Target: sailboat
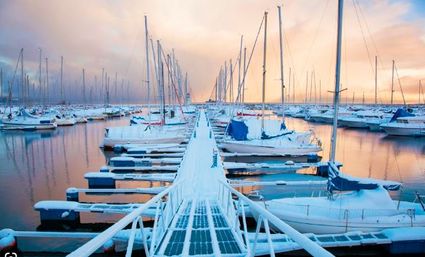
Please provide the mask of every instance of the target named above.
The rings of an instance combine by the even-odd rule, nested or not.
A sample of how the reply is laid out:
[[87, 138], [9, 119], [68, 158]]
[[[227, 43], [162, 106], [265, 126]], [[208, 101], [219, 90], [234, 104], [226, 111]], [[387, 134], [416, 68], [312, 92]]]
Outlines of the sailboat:
[[352, 115], [339, 118], [338, 122], [340, 126], [344, 127], [355, 128], [365, 128], [370, 129], [372, 126], [372, 130], [376, 130], [372, 125], [378, 122], [379, 122], [389, 121], [391, 118], [391, 114], [388, 114], [380, 111], [374, 110], [364, 110], [366, 111], [361, 111], [353, 112]]
[[[260, 119], [245, 117], [245, 116], [233, 118], [228, 126], [226, 130], [226, 137], [221, 144], [221, 147], [231, 152], [259, 154], [282, 155], [304, 155], [315, 154], [321, 150], [320, 142], [314, 143], [315, 138], [312, 138], [312, 132], [298, 132], [291, 130], [287, 130], [285, 123], [276, 124], [276, 120], [265, 120], [265, 96], [266, 74], [266, 58], [267, 36], [267, 13], [264, 14], [264, 32], [263, 65], [262, 100], [262, 110], [260, 115]], [[281, 78], [283, 84], [283, 54], [281, 52]], [[279, 25], [281, 29], [281, 21]], [[282, 37], [280, 43], [282, 45]], [[280, 32], [280, 38], [282, 35]]]
[[52, 109], [45, 113], [45, 116], [49, 117], [53, 120], [55, 121], [58, 126], [71, 126], [76, 124], [77, 122], [76, 118], [74, 116], [66, 114], [61, 113], [57, 110], [56, 109]]
[[276, 155], [303, 155], [314, 154], [321, 151], [320, 142], [316, 143], [312, 140], [318, 140], [313, 138], [311, 132], [297, 132], [287, 129], [284, 122], [281, 123], [277, 120], [263, 120], [264, 128], [261, 128], [260, 119], [252, 118], [239, 118], [233, 118], [227, 128], [227, 136], [221, 144], [221, 147], [231, 152], [242, 153], [267, 154]]
[[30, 114], [25, 108], [21, 108], [17, 115], [9, 114], [8, 117], [2, 119], [2, 123], [3, 125], [2, 129], [7, 130], [37, 130], [54, 129], [58, 126], [53, 119], [49, 118], [41, 117], [34, 115]]
[[[157, 41], [157, 59], [154, 61], [157, 62], [156, 69], [159, 96], [161, 100], [158, 117], [159, 119], [159, 124], [156, 124], [152, 117], [150, 103], [148, 109], [147, 124], [138, 121], [134, 126], [112, 127], [106, 129], [105, 137], [102, 145], [107, 148], [112, 148], [118, 145], [124, 145], [128, 144], [141, 145], [146, 144], [150, 145], [159, 144], [179, 144], [187, 140], [190, 135], [189, 131], [191, 123], [189, 124], [170, 126], [166, 124], [165, 102], [164, 87], [164, 64], [162, 58], [162, 47], [159, 41]], [[149, 75], [149, 54], [148, 41], [147, 18], [145, 15], [146, 56], [147, 71], [146, 76], [148, 84], [148, 89], [150, 88]], [[137, 122], [133, 119], [133, 124]], [[154, 56], [155, 56], [155, 52], [152, 51]]]
[[394, 201], [387, 190], [398, 190], [402, 184], [396, 182], [356, 178], [343, 174], [337, 167], [335, 163], [335, 154], [340, 88], [339, 90], [340, 72], [341, 38], [342, 30], [343, 0], [338, 0], [338, 32], [337, 43], [336, 76], [334, 98], [334, 116], [331, 143], [330, 160], [328, 164], [329, 174], [327, 188], [328, 196], [320, 197], [304, 197], [277, 199], [264, 202], [266, 207], [271, 212], [300, 232], [309, 233], [342, 233], [352, 231], [361, 231], [365, 232], [376, 231], [391, 228], [425, 226], [425, 211], [422, 203], [413, 203], [402, 201]]
[[403, 109], [398, 109], [394, 115], [388, 123], [380, 124], [380, 126], [386, 133], [390, 135], [401, 136], [425, 136], [425, 116], [417, 116]]
[[269, 200], [264, 203], [268, 210], [302, 233], [315, 233], [319, 234], [330, 233], [342, 233], [353, 231], [372, 232], [390, 228], [411, 227], [421, 227], [425, 226], [425, 211], [420, 203], [393, 200], [388, 191], [395, 191], [399, 189], [401, 184], [396, 182], [371, 179], [362, 179], [351, 177], [340, 172], [333, 162], [329, 162], [329, 167], [328, 196], [318, 197], [299, 197]]

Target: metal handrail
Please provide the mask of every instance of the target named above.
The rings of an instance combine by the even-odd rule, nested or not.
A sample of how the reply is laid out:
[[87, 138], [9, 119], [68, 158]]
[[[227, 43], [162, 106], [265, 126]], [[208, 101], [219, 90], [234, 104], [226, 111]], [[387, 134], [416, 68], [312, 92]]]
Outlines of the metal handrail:
[[306, 251], [313, 256], [328, 257], [334, 256], [328, 251], [310, 239], [305, 235], [299, 232], [280, 219], [258, 204], [248, 198], [238, 191], [231, 187], [228, 183], [224, 181], [220, 181], [221, 184], [240, 199], [247, 203], [252, 210], [259, 213], [263, 219], [267, 219], [275, 227], [289, 236], [293, 240], [301, 246]]
[[102, 246], [116, 234], [127, 226], [140, 216], [142, 215], [143, 211], [151, 207], [162, 198], [182, 183], [183, 179], [170, 186], [159, 194], [154, 197], [140, 207], [131, 212], [94, 238], [89, 241], [71, 253], [66, 256], [69, 257], [80, 257], [89, 256]]

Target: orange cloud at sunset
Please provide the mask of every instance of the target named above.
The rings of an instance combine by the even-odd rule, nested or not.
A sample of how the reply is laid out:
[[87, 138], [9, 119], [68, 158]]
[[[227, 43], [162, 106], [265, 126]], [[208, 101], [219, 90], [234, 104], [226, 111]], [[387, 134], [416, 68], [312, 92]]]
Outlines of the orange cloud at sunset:
[[[330, 99], [330, 94], [325, 92], [334, 88], [334, 78], [337, 2], [332, 0], [288, 0], [284, 1], [240, 0], [212, 1], [203, 0], [113, 1], [87, 1], [83, 0], [63, 1], [48, 0], [42, 1], [1, 1], [0, 6], [0, 65], [14, 65], [20, 48], [25, 48], [26, 69], [36, 72], [38, 64], [38, 47], [42, 48], [44, 53], [51, 61], [52, 75], [57, 71], [61, 54], [66, 58], [66, 78], [71, 81], [79, 80], [82, 66], [86, 68], [90, 78], [98, 74], [102, 67], [131, 81], [133, 91], [143, 102], [146, 90], [143, 81], [145, 76], [144, 33], [143, 17], [147, 14], [152, 38], [161, 40], [166, 50], [173, 48], [184, 70], [188, 72], [194, 101], [204, 101], [208, 99], [221, 65], [232, 58], [234, 63], [238, 55], [240, 35], [244, 35], [249, 53], [264, 11], [269, 11], [267, 79], [267, 101], [272, 102], [280, 101], [278, 23], [276, 5], [283, 4], [283, 21], [286, 40], [285, 49], [285, 76], [295, 73], [296, 101], [304, 101], [306, 73], [316, 72], [317, 86], [321, 79], [323, 98]], [[348, 89], [345, 93], [351, 102], [353, 91], [359, 103], [364, 92], [367, 101], [374, 101], [374, 56], [378, 55], [378, 76], [379, 102], [389, 103], [391, 82], [391, 60], [395, 60], [401, 83], [408, 103], [417, 103], [418, 80], [425, 78], [425, 20], [418, 14], [425, 9], [421, 1], [393, 0], [345, 0], [341, 84]], [[262, 33], [247, 78], [246, 100], [252, 102], [261, 101]], [[397, 76], [395, 82], [395, 101], [402, 102]], [[357, 1], [361, 7], [353, 7]]]

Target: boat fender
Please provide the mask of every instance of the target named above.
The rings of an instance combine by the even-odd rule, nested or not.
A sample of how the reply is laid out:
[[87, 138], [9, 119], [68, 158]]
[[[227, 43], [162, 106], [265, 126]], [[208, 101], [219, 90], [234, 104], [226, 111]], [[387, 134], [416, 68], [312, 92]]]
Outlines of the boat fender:
[[115, 252], [115, 242], [111, 239], [109, 240], [103, 244], [102, 249], [104, 253], [109, 254], [114, 254]]
[[17, 249], [17, 242], [15, 237], [14, 236], [13, 230], [9, 229], [2, 229], [4, 230], [0, 230], [0, 250], [2, 253], [8, 251], [12, 250]]

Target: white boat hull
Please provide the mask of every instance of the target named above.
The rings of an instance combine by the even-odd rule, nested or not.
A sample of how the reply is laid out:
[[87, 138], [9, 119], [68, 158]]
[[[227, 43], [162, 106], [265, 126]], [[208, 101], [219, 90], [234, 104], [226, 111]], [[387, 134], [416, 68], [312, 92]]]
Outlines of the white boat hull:
[[339, 119], [338, 122], [338, 126], [353, 128], [368, 128], [368, 126], [365, 120], [361, 119]]
[[417, 217], [413, 220], [407, 215], [400, 215], [389, 217], [386, 222], [379, 220], [378, 222], [376, 217], [348, 221], [342, 220], [337, 221], [333, 220], [317, 219], [313, 219], [305, 216], [299, 217], [294, 216], [290, 217], [271, 211], [275, 215], [292, 227], [302, 233], [327, 234], [333, 234], [344, 233], [354, 231], [371, 232], [375, 232], [391, 228], [412, 227], [421, 227], [425, 226], [425, 221], [424, 217]]
[[11, 122], [3, 120], [2, 125], [3, 123], [2, 129], [7, 130], [45, 130], [56, 129], [57, 125], [56, 123], [39, 123], [41, 124], [33, 123], [21, 123]]
[[110, 148], [112, 148], [117, 145], [133, 144], [137, 145], [150, 144], [180, 144], [186, 140], [186, 138], [184, 137], [169, 137], [165, 138], [135, 138], [123, 139], [105, 138], [103, 141], [103, 147]]
[[386, 133], [390, 135], [401, 136], [425, 136], [425, 125], [417, 124], [400, 124], [396, 123], [392, 124], [390, 123], [386, 123], [388, 124], [382, 124], [381, 127]]
[[72, 126], [76, 124], [77, 123], [76, 120], [71, 118], [72, 119], [57, 119], [56, 122], [58, 126]]
[[314, 154], [322, 150], [317, 146], [309, 147], [311, 146], [305, 147], [285, 147], [283, 146], [275, 147], [260, 145], [254, 145], [243, 143], [243, 141], [240, 142], [236, 141], [234, 142], [230, 141], [226, 141], [221, 144], [222, 147], [231, 152], [238, 153], [266, 154], [292, 155], [301, 155]]

